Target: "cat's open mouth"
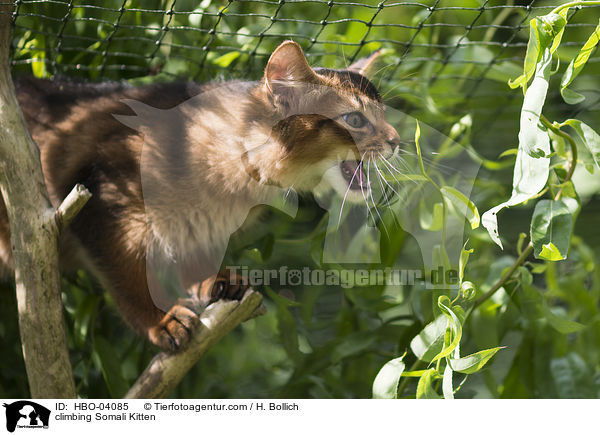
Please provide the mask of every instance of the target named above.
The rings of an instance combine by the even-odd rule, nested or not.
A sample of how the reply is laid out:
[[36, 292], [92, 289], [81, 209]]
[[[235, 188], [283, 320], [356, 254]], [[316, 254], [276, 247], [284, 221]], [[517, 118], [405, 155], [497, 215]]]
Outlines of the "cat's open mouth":
[[366, 177], [363, 171], [362, 165], [357, 161], [349, 160], [340, 162], [340, 168], [342, 175], [348, 184], [351, 190], [359, 190], [363, 189], [367, 187]]

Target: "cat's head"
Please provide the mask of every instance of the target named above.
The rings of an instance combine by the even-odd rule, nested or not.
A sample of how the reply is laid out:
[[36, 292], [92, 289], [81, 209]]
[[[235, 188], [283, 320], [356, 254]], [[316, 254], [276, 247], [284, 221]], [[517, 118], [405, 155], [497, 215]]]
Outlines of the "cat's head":
[[364, 170], [368, 162], [389, 157], [400, 144], [400, 138], [395, 128], [386, 121], [384, 104], [377, 88], [362, 74], [372, 65], [376, 55], [360, 60], [346, 69], [338, 70], [310, 67], [298, 43], [286, 41], [273, 52], [266, 67], [262, 83], [262, 91], [272, 109], [273, 123], [271, 134], [284, 148], [284, 157], [280, 163], [286, 180], [277, 180], [283, 185], [292, 185], [300, 189], [310, 188], [323, 177], [340, 194], [362, 199], [362, 190], [366, 187], [367, 181]]

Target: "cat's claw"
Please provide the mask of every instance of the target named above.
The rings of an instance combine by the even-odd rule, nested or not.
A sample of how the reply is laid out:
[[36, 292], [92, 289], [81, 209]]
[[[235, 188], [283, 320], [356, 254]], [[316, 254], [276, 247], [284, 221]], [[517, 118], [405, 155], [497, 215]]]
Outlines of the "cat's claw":
[[214, 278], [205, 281], [202, 285], [200, 289], [199, 299], [207, 305], [218, 300], [241, 300], [249, 286], [247, 282], [242, 276], [238, 275], [233, 276], [228, 273], [222, 272]]
[[191, 309], [182, 305], [177, 304], [172, 307], [158, 324], [150, 329], [148, 334], [150, 341], [165, 351], [175, 352], [185, 346], [189, 341], [195, 328], [199, 322], [198, 315]]

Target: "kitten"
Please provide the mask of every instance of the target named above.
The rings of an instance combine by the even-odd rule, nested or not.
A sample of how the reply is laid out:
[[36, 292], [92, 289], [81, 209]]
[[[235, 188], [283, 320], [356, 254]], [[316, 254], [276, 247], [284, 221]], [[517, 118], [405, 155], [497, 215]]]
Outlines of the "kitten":
[[[309, 192], [325, 177], [327, 182], [342, 195], [361, 199], [365, 186], [359, 162], [366, 152], [389, 155], [400, 142], [396, 130], [386, 122], [381, 97], [373, 84], [361, 74], [375, 56], [363, 60], [343, 71], [310, 67], [299, 45], [287, 40], [271, 54], [261, 82], [232, 81], [219, 84], [174, 83], [132, 87], [115, 84], [86, 85], [33, 79], [16, 79], [17, 92], [29, 129], [40, 150], [43, 171], [52, 202], [57, 206], [77, 182], [86, 186], [93, 196], [73, 222], [60, 244], [64, 263], [91, 270], [111, 294], [122, 316], [134, 329], [164, 350], [176, 350], [185, 344], [198, 321], [197, 308], [220, 298], [240, 298], [247, 286], [218, 274], [221, 260], [230, 235], [241, 226], [253, 206], [270, 200], [286, 188]], [[173, 304], [161, 290], [153, 264], [175, 264], [179, 279], [189, 298]], [[12, 266], [9, 226], [4, 204], [0, 197], [0, 269]]]

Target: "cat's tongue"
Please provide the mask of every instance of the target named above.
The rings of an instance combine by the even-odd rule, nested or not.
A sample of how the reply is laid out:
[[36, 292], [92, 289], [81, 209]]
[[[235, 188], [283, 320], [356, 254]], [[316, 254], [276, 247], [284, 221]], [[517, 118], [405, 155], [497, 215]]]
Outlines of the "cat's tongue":
[[360, 162], [356, 161], [349, 160], [343, 161], [340, 165], [340, 169], [343, 176], [349, 185], [350, 189], [355, 190], [364, 189], [366, 186], [366, 178], [362, 167], [359, 169]]

